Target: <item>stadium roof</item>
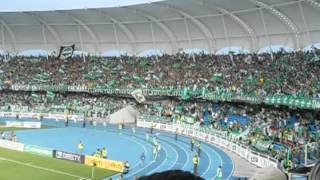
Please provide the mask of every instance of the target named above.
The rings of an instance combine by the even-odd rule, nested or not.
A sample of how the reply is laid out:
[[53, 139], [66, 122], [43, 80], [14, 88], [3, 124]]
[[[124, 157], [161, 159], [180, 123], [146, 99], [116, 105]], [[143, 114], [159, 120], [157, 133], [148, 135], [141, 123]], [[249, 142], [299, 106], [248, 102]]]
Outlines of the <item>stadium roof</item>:
[[113, 7], [42, 11], [20, 11], [10, 12], [4, 11], [0, 12], [0, 37], [1, 41], [0, 48], [12, 52], [18, 52], [29, 49], [58, 50], [60, 45], [67, 45], [75, 43], [78, 50], [95, 53], [100, 53], [110, 50], [118, 50], [125, 51], [131, 54], [136, 54], [149, 49], [159, 49], [164, 52], [171, 54], [184, 49], [202, 48], [212, 53], [216, 52], [221, 48], [238, 46], [251, 51], [257, 51], [264, 47], [272, 45], [283, 45], [296, 50], [320, 42], [320, 5], [319, 0], [168, 0], [164, 1], [153, 1], [148, 3]]

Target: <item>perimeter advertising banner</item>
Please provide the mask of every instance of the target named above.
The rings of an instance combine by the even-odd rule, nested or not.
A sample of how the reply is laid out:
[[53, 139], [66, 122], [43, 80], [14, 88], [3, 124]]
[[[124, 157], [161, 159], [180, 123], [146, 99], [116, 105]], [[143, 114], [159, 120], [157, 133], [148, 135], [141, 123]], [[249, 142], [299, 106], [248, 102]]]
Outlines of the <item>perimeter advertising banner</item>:
[[52, 157], [53, 152], [52, 149], [42, 147], [31, 145], [25, 145], [24, 148], [24, 152], [28, 152], [34, 154], [42, 156], [51, 157]]
[[0, 139], [0, 147], [8, 149], [10, 149], [18, 151], [24, 151], [24, 144], [11, 141], [5, 140]]
[[53, 157], [57, 159], [60, 159], [74, 162], [84, 164], [84, 159], [85, 159], [84, 155], [83, 155], [72, 153], [56, 150], [54, 150], [53, 153]]
[[258, 167], [273, 167], [277, 168], [278, 162], [277, 160], [271, 157], [263, 155], [259, 153], [252, 151], [247, 147], [243, 145], [237, 144], [228, 140], [215, 135], [209, 134], [204, 133], [192, 128], [191, 126], [185, 126], [182, 124], [169, 124], [153, 123], [151, 122], [138, 120], [137, 122], [137, 126], [139, 127], [150, 128], [150, 127], [152, 123], [156, 130], [157, 129], [171, 132], [175, 132], [177, 129], [180, 134], [186, 135], [191, 137], [195, 137], [202, 140], [208, 141], [212, 144], [214, 144], [227, 148]]
[[96, 167], [103, 168], [103, 169], [112, 170], [117, 172], [121, 172], [121, 174], [124, 170], [124, 163], [120, 161], [109, 160], [95, 157], [91, 156], [85, 156], [85, 164], [91, 166], [93, 166], [94, 162], [96, 165]]
[[10, 121], [6, 121], [5, 124], [6, 122], [6, 127], [10, 127], [25, 128], [30, 128], [35, 129], [39, 128], [37, 129], [41, 128], [41, 122], [26, 122]]

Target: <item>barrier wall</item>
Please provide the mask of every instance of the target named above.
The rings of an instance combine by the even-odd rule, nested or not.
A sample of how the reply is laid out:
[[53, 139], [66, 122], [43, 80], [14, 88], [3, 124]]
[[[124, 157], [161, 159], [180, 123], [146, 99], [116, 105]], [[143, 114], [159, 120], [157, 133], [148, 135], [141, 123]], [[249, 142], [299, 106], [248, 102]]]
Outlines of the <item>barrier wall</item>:
[[152, 126], [156, 129], [170, 132], [175, 133], [176, 131], [180, 134], [188, 136], [193, 137], [202, 141], [222, 147], [231, 151], [258, 167], [273, 167], [277, 168], [278, 166], [278, 162], [276, 159], [257, 152], [253, 151], [247, 147], [236, 142], [233, 142], [214, 134], [209, 134], [196, 129], [191, 126], [187, 127], [188, 126], [183, 126], [180, 124], [167, 124], [151, 122], [141, 120], [137, 120], [137, 125], [138, 127], [149, 128]]
[[85, 156], [85, 164], [91, 166], [93, 166], [95, 163], [95, 166], [101, 168], [111, 170], [122, 173], [124, 170], [124, 163], [120, 161], [116, 161], [112, 160], [104, 159], [91, 156]]
[[11, 127], [26, 128], [41, 128], [41, 122], [27, 122], [11, 121], [6, 121], [6, 127]]
[[[26, 112], [22, 113], [14, 112], [0, 112], [0, 117], [8, 117], [13, 118], [17, 117], [22, 118], [31, 118], [40, 120], [40, 116], [44, 117], [42, 118], [55, 119], [65, 119], [65, 114], [63, 113], [42, 113]], [[82, 120], [83, 118], [82, 116], [78, 115], [68, 115], [68, 119], [73, 120]]]
[[24, 145], [24, 150], [22, 151], [27, 152], [41, 156], [50, 157], [54, 156], [53, 155], [53, 150], [49, 148], [42, 147], [33, 145]]
[[21, 151], [24, 151], [24, 144], [16, 142], [5, 140], [0, 140], [0, 147], [13, 150], [19, 151], [23, 152]]
[[84, 159], [85, 159], [84, 155], [77, 154], [73, 153], [65, 152], [66, 151], [53, 150], [53, 157], [57, 159], [60, 159], [74, 162], [84, 164]]

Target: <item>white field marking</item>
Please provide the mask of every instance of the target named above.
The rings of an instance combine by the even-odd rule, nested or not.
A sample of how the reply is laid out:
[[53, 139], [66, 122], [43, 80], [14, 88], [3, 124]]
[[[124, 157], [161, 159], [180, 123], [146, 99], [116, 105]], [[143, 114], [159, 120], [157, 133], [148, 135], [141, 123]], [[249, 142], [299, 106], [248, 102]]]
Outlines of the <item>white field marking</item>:
[[40, 166], [32, 165], [28, 163], [26, 163], [19, 161], [14, 160], [2, 157], [1, 158], [1, 159], [7, 161], [22, 165], [32, 167], [34, 168], [43, 170], [59, 174], [61, 174], [77, 178], [82, 179], [86, 179], [90, 180], [92, 179], [82, 177], [77, 175], [72, 174], [61, 171], [56, 170], [42, 167]]

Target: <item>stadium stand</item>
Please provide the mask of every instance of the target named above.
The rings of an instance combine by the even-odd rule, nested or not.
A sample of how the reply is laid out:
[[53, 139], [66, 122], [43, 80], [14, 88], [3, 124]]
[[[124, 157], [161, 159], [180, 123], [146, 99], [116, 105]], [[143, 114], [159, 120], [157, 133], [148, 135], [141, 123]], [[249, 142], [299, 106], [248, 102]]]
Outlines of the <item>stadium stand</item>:
[[[319, 179], [320, 137], [320, 49], [312, 45], [320, 39], [318, 18], [320, 3], [315, 0], [279, 1], [259, 0], [166, 0], [119, 7], [75, 9], [69, 10], [17, 12], [0, 12], [1, 47], [4, 51], [0, 55], [0, 115], [19, 118], [22, 113], [36, 115], [43, 121], [43, 114], [49, 115], [56, 113], [65, 120], [65, 127], [69, 126], [68, 115], [82, 117], [69, 124], [75, 126], [74, 132], [80, 130], [78, 120], [83, 121], [84, 129], [88, 120], [91, 126], [108, 129], [106, 123], [120, 124], [117, 135], [129, 133], [123, 130], [124, 122], [135, 127], [147, 135], [148, 142], [149, 136], [144, 128], [150, 128], [150, 136], [155, 131], [168, 131], [180, 126], [184, 128], [182, 135], [188, 136], [189, 130], [193, 136], [183, 138], [192, 138], [201, 133], [227, 143], [228, 147], [219, 146], [220, 151], [229, 151], [232, 145], [250, 155], [238, 156], [260, 169], [242, 173], [247, 177], [240, 177], [241, 170], [236, 169], [237, 174], [232, 174], [241, 178], [263, 179], [272, 174], [277, 175], [273, 179], [300, 178]], [[41, 48], [51, 52], [44, 56], [25, 56], [18, 53], [29, 48]], [[3, 137], [3, 146], [18, 147], [20, 152], [24, 151], [24, 143]], [[103, 56], [103, 50], [116, 49], [124, 53], [118, 56]], [[91, 157], [92, 161], [84, 163], [85, 155], [80, 154], [79, 163], [95, 166], [95, 158]], [[149, 166], [158, 168], [167, 163], [168, 157], [161, 157], [161, 161]], [[139, 56], [143, 51], [151, 49], [162, 52], [147, 56]], [[164, 147], [179, 147], [163, 136]], [[216, 178], [208, 172], [211, 167], [201, 170], [205, 177]], [[282, 46], [276, 51], [261, 51], [265, 46], [268, 50], [273, 46]], [[148, 169], [139, 169], [137, 165], [132, 172], [148, 173]], [[232, 51], [233, 44], [244, 49], [237, 52]], [[256, 162], [259, 157], [269, 162], [262, 165]], [[225, 163], [229, 165], [230, 177], [233, 171], [232, 163]], [[136, 142], [145, 143], [142, 135]], [[209, 154], [205, 163], [212, 164]], [[225, 48], [229, 50], [224, 54], [218, 51]], [[181, 140], [181, 147], [190, 146]], [[202, 50], [196, 53], [186, 51], [198, 49]], [[127, 177], [132, 177], [136, 175], [128, 172]], [[232, 156], [240, 153], [231, 150]], [[58, 155], [70, 152], [58, 151]], [[71, 151], [69, 156], [78, 157]], [[162, 155], [166, 152], [155, 149]], [[137, 131], [133, 127], [131, 136]], [[52, 155], [51, 151], [46, 151], [48, 156]], [[250, 171], [250, 165], [243, 170]], [[34, 145], [26, 145], [30, 150]], [[199, 139], [210, 143], [206, 138]], [[172, 152], [178, 154], [175, 149], [171, 148]], [[293, 50], [287, 52], [287, 46]], [[79, 55], [74, 51], [83, 51]], [[213, 150], [204, 143], [204, 147]], [[123, 166], [119, 160], [119, 167]], [[12, 136], [16, 136], [12, 130]], [[307, 50], [302, 49], [309, 46]]]

